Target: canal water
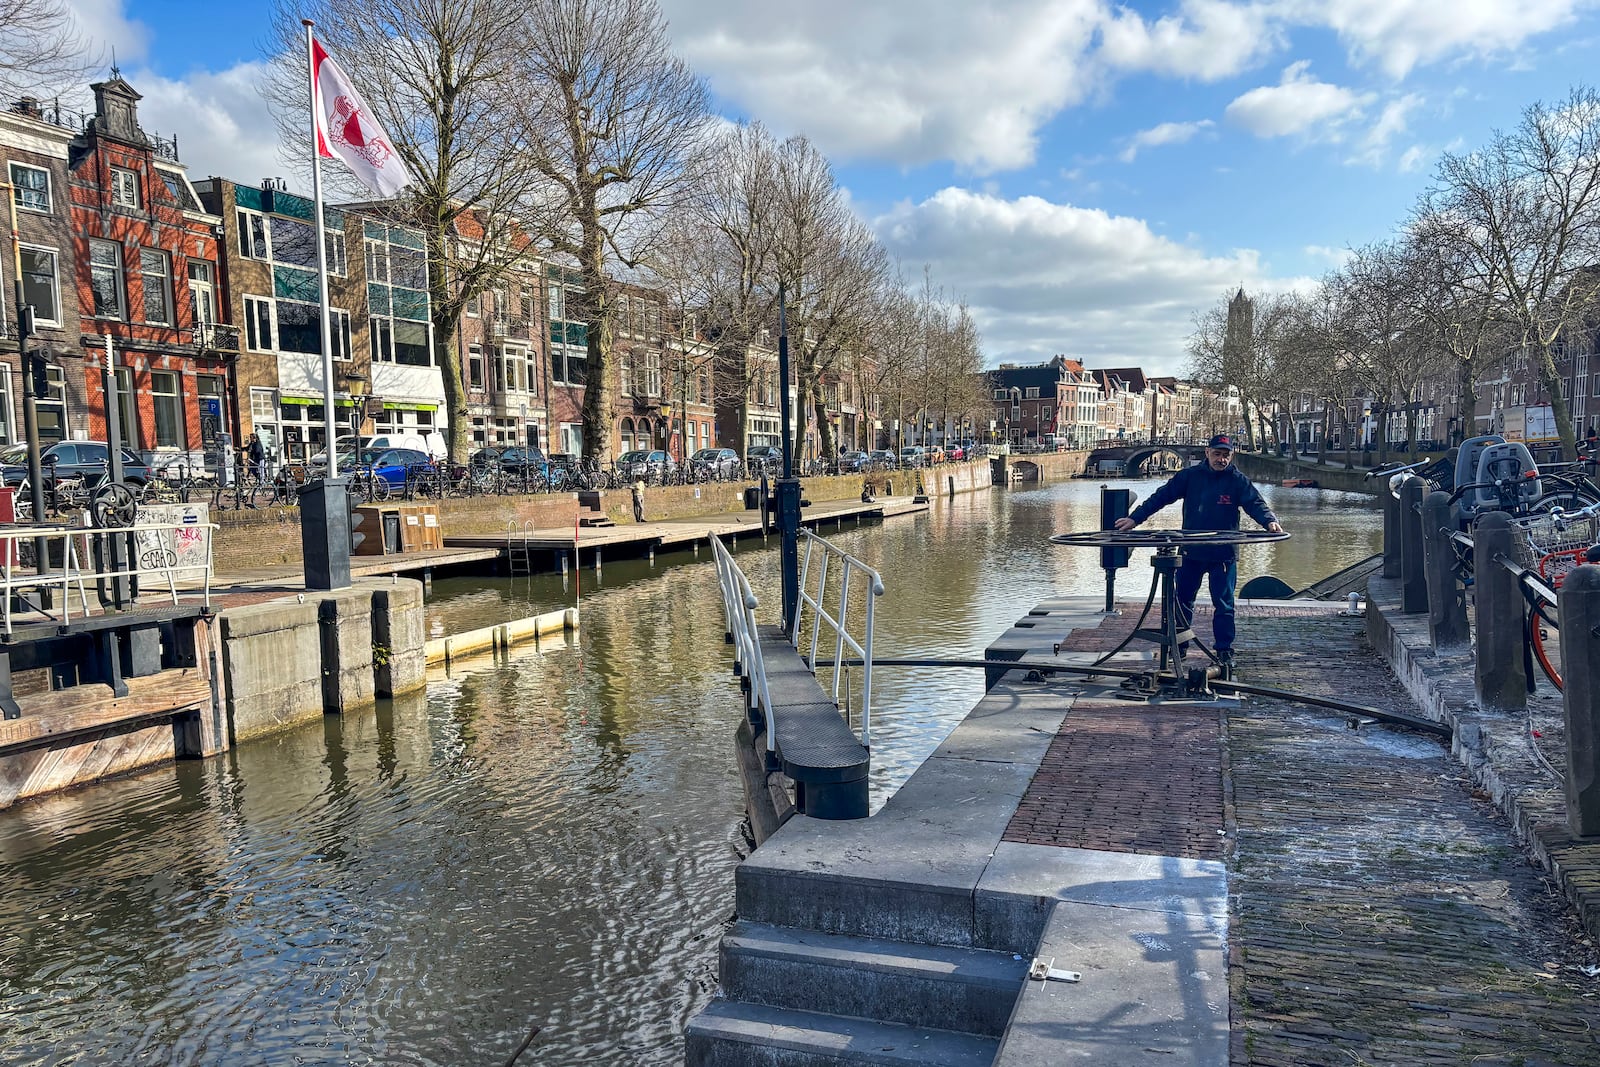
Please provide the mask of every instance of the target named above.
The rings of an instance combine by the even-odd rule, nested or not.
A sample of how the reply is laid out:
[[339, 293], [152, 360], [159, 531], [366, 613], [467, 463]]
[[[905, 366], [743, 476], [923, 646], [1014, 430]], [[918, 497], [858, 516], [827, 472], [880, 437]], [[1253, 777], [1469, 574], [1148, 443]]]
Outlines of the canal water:
[[[573, 640], [433, 678], [426, 693], [245, 745], [218, 758], [157, 769], [0, 812], [0, 1060], [8, 1064], [505, 1064], [536, 1025], [540, 1029], [518, 1065], [679, 1064], [683, 1024], [714, 992], [716, 940], [733, 913], [733, 869], [746, 850], [731, 739], [741, 703], [728, 664], [714, 571], [704, 550], [646, 561], [618, 561], [574, 575], [437, 581], [427, 610], [430, 633], [449, 633], [580, 603], [583, 629]], [[1098, 484], [1075, 481], [940, 500], [930, 514], [823, 533], [882, 570], [888, 590], [879, 602], [878, 641], [883, 655], [979, 656], [988, 642], [1044, 595], [1104, 594], [1095, 551], [1050, 546], [1048, 534], [1098, 525]], [[883, 671], [874, 682], [872, 803], [881, 804], [981, 695], [981, 671]], [[1240, 580], [1270, 571], [1297, 588], [1376, 551], [1380, 520], [1370, 499], [1318, 491], [1265, 489], [1293, 539], [1243, 552]], [[736, 553], [775, 622], [777, 545], [748, 538]], [[1139, 557], [1120, 579], [1119, 597], [1144, 597], [1151, 570]]]

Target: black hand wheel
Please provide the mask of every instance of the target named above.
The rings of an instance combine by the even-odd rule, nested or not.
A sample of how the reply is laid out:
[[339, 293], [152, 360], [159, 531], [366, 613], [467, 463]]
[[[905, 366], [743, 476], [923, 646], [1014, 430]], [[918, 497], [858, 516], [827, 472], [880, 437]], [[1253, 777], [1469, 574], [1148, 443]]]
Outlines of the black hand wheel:
[[137, 508], [137, 498], [135, 492], [125, 483], [109, 483], [97, 489], [91, 498], [91, 513], [95, 526], [101, 528], [131, 526], [135, 523]]

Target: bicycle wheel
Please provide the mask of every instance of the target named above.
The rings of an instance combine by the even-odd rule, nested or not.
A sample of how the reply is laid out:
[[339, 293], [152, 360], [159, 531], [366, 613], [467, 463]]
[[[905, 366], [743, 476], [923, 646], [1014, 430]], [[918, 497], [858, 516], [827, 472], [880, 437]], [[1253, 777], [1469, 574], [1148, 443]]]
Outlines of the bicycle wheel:
[[1559, 628], [1557, 623], [1549, 617], [1539, 604], [1530, 606], [1527, 616], [1527, 635], [1535, 661], [1550, 682], [1558, 692], [1563, 691], [1563, 680], [1560, 672], [1559, 641]]
[[1565, 486], [1545, 493], [1532, 505], [1534, 512], [1549, 512], [1558, 507], [1564, 511], [1576, 510], [1598, 502], [1596, 498], [1579, 488]]

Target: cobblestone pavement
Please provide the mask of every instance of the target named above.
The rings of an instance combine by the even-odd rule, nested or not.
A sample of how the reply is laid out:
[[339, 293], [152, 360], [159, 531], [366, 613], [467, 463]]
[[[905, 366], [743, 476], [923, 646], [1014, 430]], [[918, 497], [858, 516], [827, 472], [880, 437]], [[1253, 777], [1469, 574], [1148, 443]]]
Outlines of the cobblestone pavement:
[[[1230, 960], [1232, 1063], [1265, 1067], [1444, 1065], [1593, 1067], [1600, 1064], [1600, 975], [1587, 974], [1597, 955], [1564, 900], [1516, 846], [1510, 827], [1434, 738], [1377, 725], [1350, 729], [1346, 717], [1317, 709], [1255, 699], [1218, 705], [1226, 724], [1219, 748], [1230, 876]], [[1363, 621], [1338, 617], [1336, 605], [1254, 604], [1241, 606], [1238, 648], [1241, 680], [1411, 712], [1415, 707], [1366, 641]], [[1180, 720], [1193, 737], [1206, 712], [1191, 704], [1109, 707], [1079, 698], [1051, 750], [1059, 763], [1074, 751], [1091, 772], [1113, 748], [1125, 759], [1122, 781], [1111, 771], [1091, 775], [1108, 799], [1088, 812], [1116, 812], [1123, 799], [1159, 796], [1175, 776], [1192, 775], [1190, 794], [1205, 797], [1218, 767], [1169, 743]], [[1202, 801], [1187, 819], [1171, 817], [1173, 805], [1155, 800], [1155, 834], [1112, 837], [1097, 829], [1105, 818], [1064, 819], [1030, 792], [1007, 834], [1010, 839], [1135, 851], [1180, 848], [1188, 833], [1215, 820]], [[1108, 650], [1130, 629], [1141, 605], [1123, 604], [1124, 615], [1069, 637], [1066, 650]], [[1149, 714], [1146, 754], [1132, 752], [1141, 736], [1124, 721], [1129, 712]], [[1201, 607], [1195, 627], [1205, 641], [1210, 637], [1209, 613]], [[1055, 766], [1047, 756], [1040, 779]]]

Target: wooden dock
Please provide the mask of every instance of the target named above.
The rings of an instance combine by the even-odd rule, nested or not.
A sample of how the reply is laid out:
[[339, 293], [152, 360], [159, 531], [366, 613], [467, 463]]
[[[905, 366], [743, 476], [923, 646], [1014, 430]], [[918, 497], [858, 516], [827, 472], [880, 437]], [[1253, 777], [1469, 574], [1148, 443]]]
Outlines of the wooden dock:
[[[708, 516], [633, 523], [609, 527], [545, 528], [531, 530], [516, 538], [518, 546], [533, 552], [561, 552], [573, 549], [575, 543], [579, 550], [619, 547], [623, 548], [669, 550], [709, 542], [711, 537], [728, 538], [762, 534], [760, 512], [745, 511]], [[930, 504], [899, 496], [867, 503], [856, 501], [823, 502], [803, 509], [801, 525], [810, 528], [853, 521], [874, 520], [926, 511]], [[500, 555], [508, 547], [508, 535], [502, 534], [446, 535], [445, 548], [474, 549]]]

